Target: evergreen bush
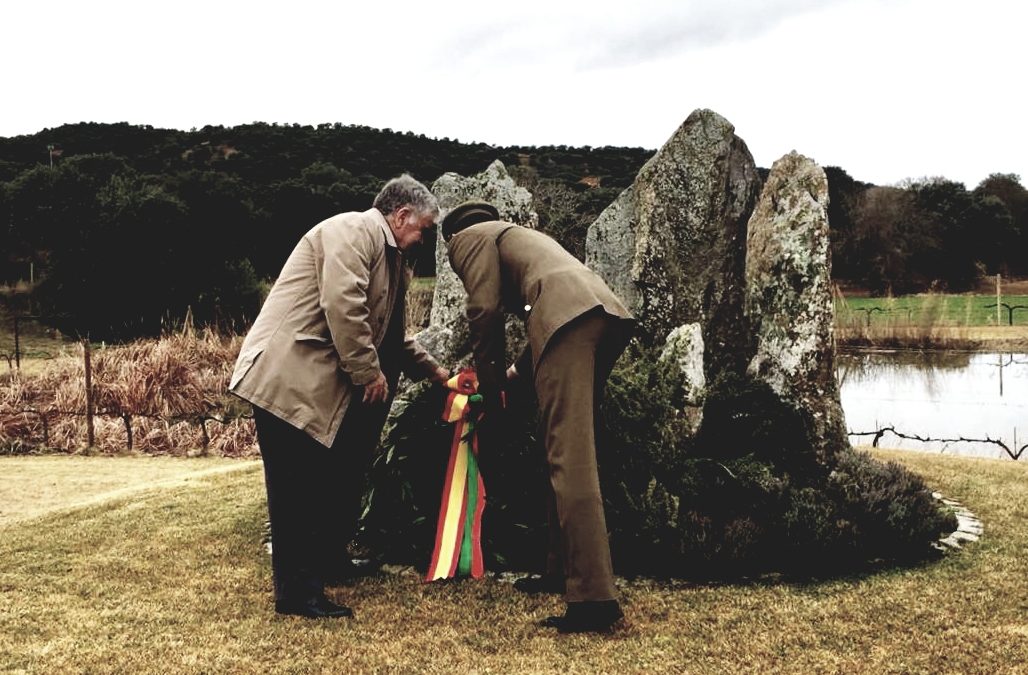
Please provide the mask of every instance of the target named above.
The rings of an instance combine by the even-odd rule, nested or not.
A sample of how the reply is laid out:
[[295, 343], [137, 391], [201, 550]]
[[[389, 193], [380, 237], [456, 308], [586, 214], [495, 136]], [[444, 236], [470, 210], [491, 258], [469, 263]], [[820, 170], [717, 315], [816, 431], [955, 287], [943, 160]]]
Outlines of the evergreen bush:
[[[598, 453], [601, 483], [614, 562], [617, 573], [694, 578], [723, 578], [772, 572], [825, 574], [862, 565], [874, 560], [905, 560], [929, 555], [931, 542], [956, 527], [955, 518], [935, 500], [921, 479], [896, 463], [884, 464], [850, 448], [840, 448], [829, 467], [816, 460], [802, 416], [786, 404], [765, 384], [732, 373], [715, 379], [708, 387], [702, 427], [690, 438], [676, 399], [676, 374], [659, 364], [654, 351], [633, 345], [617, 364], [608, 382]], [[383, 560], [427, 566], [434, 538], [443, 478], [453, 432], [440, 418], [446, 394], [441, 388], [419, 385], [386, 433], [383, 451], [376, 459], [362, 523], [361, 542]], [[535, 434], [535, 404], [530, 391], [514, 391], [508, 427], [499, 447], [484, 447], [479, 458], [488, 496], [483, 525], [483, 544], [488, 568], [541, 569], [546, 553], [545, 454]]]

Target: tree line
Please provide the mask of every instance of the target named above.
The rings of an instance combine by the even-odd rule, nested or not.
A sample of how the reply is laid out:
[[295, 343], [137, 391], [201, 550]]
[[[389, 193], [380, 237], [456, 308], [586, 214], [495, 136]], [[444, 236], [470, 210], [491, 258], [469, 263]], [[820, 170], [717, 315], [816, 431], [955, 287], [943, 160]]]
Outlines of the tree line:
[[[503, 148], [358, 126], [330, 125], [312, 126], [259, 124], [181, 131], [129, 125], [83, 123], [0, 141], [0, 282], [11, 284], [32, 274], [40, 280], [33, 292], [34, 307], [65, 332], [110, 340], [157, 334], [190, 312], [195, 321], [239, 328], [256, 315], [261, 295], [303, 233], [319, 221], [342, 211], [367, 209], [384, 181], [405, 171], [428, 184], [447, 171], [474, 175], [498, 158], [514, 171], [559, 185], [571, 185], [584, 203], [608, 201], [629, 183], [649, 153], [641, 148]], [[433, 242], [427, 244], [416, 262], [420, 273], [434, 274]], [[599, 201], [586, 183], [577, 184], [584, 176], [598, 186]]]
[[1028, 276], [1028, 193], [1015, 174], [992, 173], [970, 191], [961, 183], [941, 177], [907, 180], [896, 186], [879, 186], [858, 182], [837, 167], [828, 167], [830, 202], [829, 210], [834, 278], [859, 283], [877, 294], [892, 293], [900, 294], [935, 289], [956, 292], [971, 290], [984, 275]]
[[[0, 283], [11, 285], [32, 275], [39, 281], [32, 289], [33, 306], [64, 332], [110, 341], [157, 334], [190, 313], [195, 321], [239, 328], [255, 316], [263, 292], [303, 233], [320, 220], [342, 211], [367, 209], [384, 181], [404, 171], [429, 184], [446, 171], [474, 175], [499, 158], [518, 181], [533, 192], [541, 226], [581, 258], [587, 226], [633, 179], [653, 150], [615, 147], [501, 147], [351, 125], [325, 124], [316, 126], [255, 124], [184, 131], [123, 124], [81, 123], [0, 140]], [[1028, 195], [1017, 176], [994, 174], [970, 192], [961, 184], [939, 179], [912, 181], [899, 187], [881, 187], [855, 181], [840, 168], [828, 167], [835, 277], [898, 293], [939, 284], [951, 289], [967, 288], [982, 273], [1028, 274]], [[432, 241], [416, 258], [417, 273], [433, 273]]]

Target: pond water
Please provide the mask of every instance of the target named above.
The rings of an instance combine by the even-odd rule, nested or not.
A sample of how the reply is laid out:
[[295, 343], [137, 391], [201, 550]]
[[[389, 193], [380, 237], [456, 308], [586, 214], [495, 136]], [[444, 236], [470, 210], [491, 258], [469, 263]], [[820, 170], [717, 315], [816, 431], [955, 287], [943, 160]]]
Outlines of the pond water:
[[1020, 451], [1020, 461], [1028, 461], [1028, 384], [1028, 354], [1006, 354], [958, 352], [868, 351], [838, 354], [836, 358], [837, 376], [840, 382], [841, 398], [851, 442], [858, 445], [870, 445], [880, 429], [893, 428], [880, 436], [879, 445], [885, 447], [1009, 459], [1011, 455], [993, 440], [1001, 442], [1015, 455]]

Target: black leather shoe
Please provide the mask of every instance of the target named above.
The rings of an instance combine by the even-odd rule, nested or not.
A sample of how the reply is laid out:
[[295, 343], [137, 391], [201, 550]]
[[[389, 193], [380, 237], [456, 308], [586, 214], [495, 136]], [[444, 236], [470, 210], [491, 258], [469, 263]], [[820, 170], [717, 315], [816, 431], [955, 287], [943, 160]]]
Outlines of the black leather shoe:
[[539, 622], [539, 626], [556, 628], [561, 633], [602, 632], [608, 631], [624, 616], [616, 599], [606, 601], [588, 601], [568, 603], [565, 615], [547, 617]]
[[528, 594], [563, 594], [565, 591], [565, 582], [563, 578], [555, 575], [530, 575], [518, 579], [514, 581], [514, 586], [516, 590]]
[[334, 618], [353, 617], [353, 611], [348, 607], [334, 603], [323, 596], [299, 601], [287, 600], [277, 600], [275, 604], [275, 610], [277, 614], [295, 615], [310, 618]]

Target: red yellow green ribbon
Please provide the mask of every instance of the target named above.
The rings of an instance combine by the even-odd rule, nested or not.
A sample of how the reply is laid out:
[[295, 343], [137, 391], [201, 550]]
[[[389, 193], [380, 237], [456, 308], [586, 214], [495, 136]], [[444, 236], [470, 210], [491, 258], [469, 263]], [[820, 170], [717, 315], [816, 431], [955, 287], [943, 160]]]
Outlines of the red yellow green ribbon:
[[443, 490], [434, 549], [425, 582], [448, 578], [458, 575], [479, 578], [485, 573], [481, 545], [481, 521], [485, 503], [485, 488], [477, 463], [478, 448], [475, 425], [481, 397], [477, 392], [478, 380], [473, 370], [464, 370], [449, 380], [445, 385], [450, 389], [443, 415], [444, 420], [455, 424], [453, 440]]

